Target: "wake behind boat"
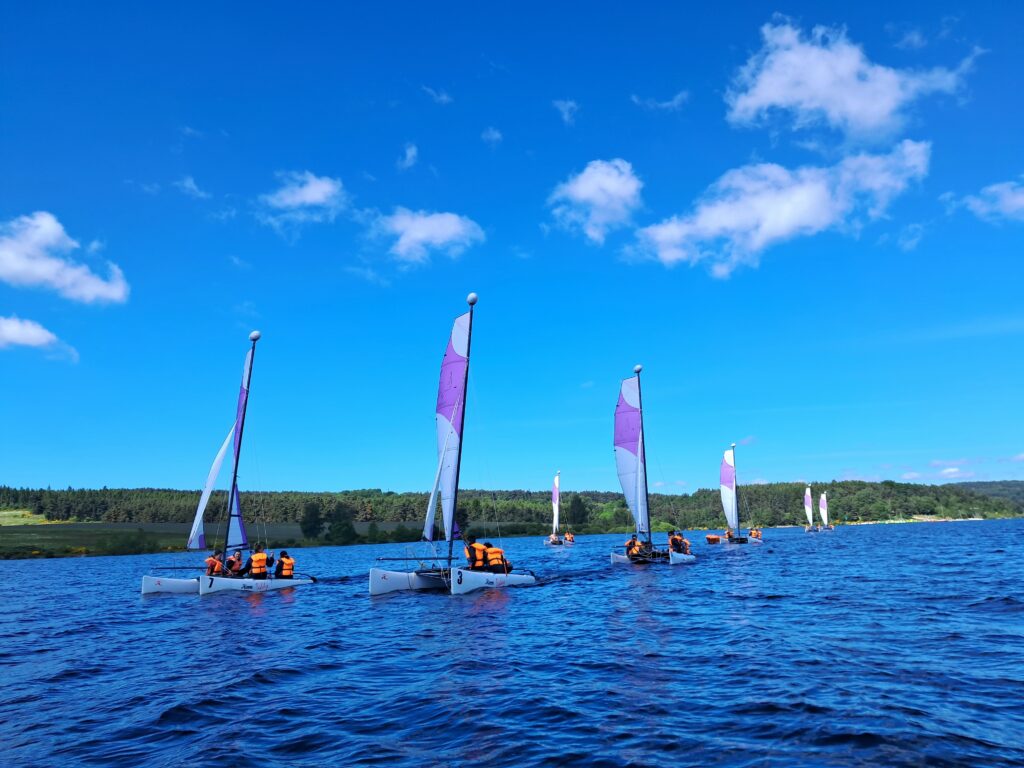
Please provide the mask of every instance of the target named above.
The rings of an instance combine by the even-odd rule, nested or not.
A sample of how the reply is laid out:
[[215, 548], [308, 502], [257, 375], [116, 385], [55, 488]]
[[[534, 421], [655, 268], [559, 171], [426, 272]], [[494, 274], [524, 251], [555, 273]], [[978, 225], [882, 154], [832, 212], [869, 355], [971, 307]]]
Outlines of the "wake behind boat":
[[435, 415], [438, 461], [434, 484], [429, 498], [422, 539], [434, 548], [435, 516], [439, 494], [447, 554], [434, 550], [423, 557], [380, 557], [378, 561], [415, 561], [420, 566], [411, 571], [396, 571], [373, 567], [369, 573], [369, 593], [374, 596], [396, 591], [444, 590], [454, 594], [462, 594], [480, 589], [534, 584], [536, 580], [532, 573], [513, 573], [502, 549], [478, 543], [469, 536], [464, 551], [471, 566], [462, 567], [453, 565], [455, 539], [462, 536], [455, 516], [459, 484], [474, 309], [478, 296], [471, 292], [466, 299], [470, 310], [455, 319], [442, 362]]

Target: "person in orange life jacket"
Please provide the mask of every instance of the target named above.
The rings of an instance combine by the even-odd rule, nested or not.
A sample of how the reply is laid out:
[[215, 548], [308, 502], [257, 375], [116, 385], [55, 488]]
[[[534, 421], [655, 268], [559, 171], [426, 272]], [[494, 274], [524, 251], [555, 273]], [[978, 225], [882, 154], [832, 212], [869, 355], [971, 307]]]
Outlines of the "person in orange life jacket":
[[247, 575], [251, 578], [257, 580], [264, 580], [268, 578], [268, 569], [274, 565], [273, 553], [265, 553], [263, 545], [256, 545], [244, 566], [237, 574], [242, 577]]
[[467, 536], [464, 552], [470, 570], [485, 570], [487, 566], [487, 546], [479, 543], [474, 535]]
[[626, 555], [630, 556], [637, 555], [640, 553], [640, 543], [637, 538], [637, 534], [633, 534], [631, 538], [625, 542]]
[[512, 564], [505, 559], [503, 550], [494, 546], [489, 542], [485, 542], [487, 562], [487, 570], [493, 573], [509, 573], [512, 569]]
[[574, 536], [571, 532], [567, 531], [565, 535], [565, 540], [568, 542], [574, 542]]
[[295, 560], [288, 555], [287, 551], [282, 550], [275, 567], [274, 576], [275, 579], [293, 579]]
[[223, 554], [220, 549], [216, 549], [212, 555], [206, 558], [205, 563], [207, 576], [221, 575], [223, 570]]
[[226, 560], [225, 569], [228, 576], [236, 576], [241, 568], [242, 566], [241, 550], [235, 550], [231, 556]]

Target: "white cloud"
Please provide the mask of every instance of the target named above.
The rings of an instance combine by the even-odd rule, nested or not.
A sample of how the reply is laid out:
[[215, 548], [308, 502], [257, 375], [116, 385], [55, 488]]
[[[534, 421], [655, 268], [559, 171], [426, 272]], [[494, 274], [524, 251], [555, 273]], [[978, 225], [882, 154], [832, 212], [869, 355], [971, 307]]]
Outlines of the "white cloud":
[[560, 114], [561, 118], [565, 124], [570, 126], [574, 124], [575, 116], [579, 109], [578, 103], [572, 100], [554, 100], [552, 103], [554, 107]]
[[31, 320], [23, 320], [16, 317], [0, 317], [0, 348], [12, 346], [46, 347], [55, 344], [58, 340], [57, 336], [41, 325]]
[[646, 109], [672, 112], [679, 111], [689, 99], [689, 93], [685, 90], [681, 90], [671, 98], [665, 101], [659, 101], [653, 98], [641, 98], [635, 94], [631, 95], [631, 101], [636, 105]]
[[53, 214], [41, 211], [0, 223], [0, 279], [14, 286], [45, 287], [55, 291], [65, 298], [86, 303], [101, 302], [123, 302], [127, 300], [129, 288], [120, 267], [108, 261], [108, 277], [104, 279], [85, 266], [64, 257], [80, 247], [78, 242], [68, 236], [61, 224]]
[[399, 170], [407, 170], [413, 167], [416, 163], [418, 159], [418, 149], [416, 145], [412, 143], [407, 143], [404, 148], [404, 153], [396, 160], [396, 165]]
[[271, 193], [262, 195], [259, 199], [264, 208], [258, 215], [259, 220], [279, 230], [311, 222], [332, 221], [347, 203], [347, 196], [340, 178], [319, 177], [308, 171], [299, 172], [291, 171], [276, 174], [283, 183], [279, 189]]
[[897, 238], [897, 244], [900, 249], [906, 252], [916, 249], [924, 235], [925, 229], [924, 225], [919, 223], [912, 223], [902, 228]]
[[915, 100], [930, 93], [953, 93], [959, 90], [981, 51], [977, 49], [954, 69], [939, 67], [921, 71], [895, 69], [870, 62], [862, 48], [848, 39], [843, 29], [815, 26], [808, 39], [801, 30], [786, 21], [762, 26], [763, 47], [740, 69], [726, 96], [730, 122], [753, 123], [778, 110], [792, 112], [795, 129], [823, 123], [850, 135], [890, 134], [902, 125], [905, 109]]
[[927, 45], [927, 39], [919, 29], [911, 28], [903, 33], [899, 40], [895, 43], [895, 47], [906, 50], [917, 50], [923, 48]]
[[977, 196], [967, 196], [962, 202], [970, 211], [980, 218], [992, 222], [1005, 220], [1018, 221], [1024, 221], [1024, 184], [1017, 181], [1008, 181], [985, 186]]
[[553, 208], [553, 215], [561, 225], [571, 229], [581, 228], [587, 238], [596, 243], [602, 244], [609, 230], [628, 224], [634, 211], [641, 206], [641, 190], [644, 184], [634, 173], [630, 163], [620, 158], [609, 161], [599, 160], [591, 161], [582, 172], [559, 184], [550, 196], [548, 202]]
[[480, 138], [486, 143], [493, 147], [497, 146], [503, 139], [503, 135], [500, 130], [492, 126], [490, 126], [483, 131]]
[[455, 257], [471, 245], [485, 240], [484, 232], [477, 223], [467, 217], [447, 212], [413, 211], [399, 206], [392, 215], [379, 217], [374, 227], [379, 233], [398, 237], [388, 251], [402, 261], [413, 263], [426, 261], [431, 250], [440, 251]]
[[970, 471], [965, 471], [958, 467], [946, 467], [939, 472], [939, 476], [943, 479], [967, 479], [975, 476], [975, 473]]
[[174, 186], [187, 195], [199, 199], [208, 199], [211, 194], [203, 190], [198, 186], [193, 177], [189, 175], [184, 177], [178, 181], [174, 182]]
[[436, 90], [425, 85], [424, 84], [421, 88], [423, 92], [429, 95], [436, 104], [445, 105], [451, 104], [453, 102], [453, 98], [444, 90]]
[[653, 254], [665, 264], [710, 262], [713, 275], [725, 278], [740, 264], [756, 265], [760, 252], [772, 245], [799, 236], [813, 235], [834, 228], [854, 228], [859, 225], [858, 215], [862, 213], [873, 219], [883, 216], [891, 199], [904, 191], [910, 183], [927, 175], [930, 153], [930, 143], [905, 140], [886, 155], [862, 154], [850, 155], [832, 167], [806, 166], [791, 170], [775, 164], [765, 163], [745, 166], [729, 171], [710, 187], [687, 216], [675, 216], [638, 231], [640, 249]]
[[901, 479], [906, 480], [914, 480], [918, 479], [922, 477], [921, 473], [912, 471], [910, 472], [906, 472], [901, 475]]

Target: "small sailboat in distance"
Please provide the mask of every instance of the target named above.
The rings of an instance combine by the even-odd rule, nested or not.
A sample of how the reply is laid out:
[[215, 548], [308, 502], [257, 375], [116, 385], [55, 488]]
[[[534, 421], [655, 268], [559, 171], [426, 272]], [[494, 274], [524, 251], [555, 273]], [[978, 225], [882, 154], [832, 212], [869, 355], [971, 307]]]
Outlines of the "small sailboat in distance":
[[545, 545], [550, 546], [564, 546], [565, 542], [559, 537], [560, 487], [559, 489], [560, 477], [560, 471], [558, 471], [554, 478], [552, 490], [552, 503], [553, 515], [552, 532], [545, 540]]
[[728, 527], [723, 539], [724, 543], [733, 544], [746, 544], [748, 540], [742, 534], [739, 521], [738, 488], [736, 473], [735, 448], [737, 444], [733, 443], [730, 448], [725, 450], [720, 469], [720, 488], [722, 504]]
[[821, 530], [832, 530], [835, 528], [829, 523], [828, 512], [828, 506], [826, 492], [822, 492], [819, 499], [819, 512], [822, 522]]
[[635, 523], [635, 550], [622, 553], [610, 552], [610, 563], [669, 563], [668, 551], [654, 549], [650, 528], [648, 491], [646, 471], [642, 403], [640, 380], [642, 365], [635, 365], [634, 370], [635, 375], [622, 381], [615, 411], [613, 441], [618, 475], [624, 496]]
[[810, 486], [807, 486], [805, 490], [804, 503], [804, 509], [807, 522], [805, 528], [805, 532], [814, 532], [814, 527], [812, 505], [812, 498]]
[[[468, 382], [474, 306], [479, 298], [471, 292], [466, 299], [470, 310], [455, 319], [442, 362], [435, 414], [438, 460], [438, 465], [432, 490], [429, 497], [422, 538], [434, 550], [425, 557], [379, 557], [378, 561], [393, 560], [418, 561], [419, 567], [411, 571], [395, 571], [372, 567], [369, 573], [369, 593], [373, 595], [409, 590], [443, 590], [461, 594], [479, 589], [531, 584], [536, 581], [532, 573], [513, 573], [503, 566], [494, 566], [494, 570], [474, 570], [453, 565], [455, 539], [462, 536], [455, 518], [464, 433], [465, 403]], [[447, 553], [439, 553], [433, 548], [436, 509], [440, 500]]]

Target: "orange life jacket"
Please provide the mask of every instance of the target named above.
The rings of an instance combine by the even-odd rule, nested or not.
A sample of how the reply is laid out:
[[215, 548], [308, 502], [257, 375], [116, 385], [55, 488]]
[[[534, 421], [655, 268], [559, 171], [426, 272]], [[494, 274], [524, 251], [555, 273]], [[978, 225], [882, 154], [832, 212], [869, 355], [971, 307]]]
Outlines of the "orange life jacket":
[[482, 543], [474, 542], [463, 549], [470, 568], [481, 568], [485, 566], [488, 550]]
[[266, 553], [259, 552], [261, 553], [253, 553], [251, 556], [252, 565], [251, 563], [250, 575], [254, 575], [265, 574], [267, 571], [267, 557]]
[[226, 560], [227, 570], [233, 573], [239, 571], [242, 565], [241, 561], [233, 556], [231, 556]]
[[632, 555], [638, 553], [640, 548], [640, 541], [632, 539], [625, 541], [625, 546], [628, 554]]
[[502, 549], [495, 547], [485, 548], [488, 566], [500, 566], [504, 565], [504, 553]]
[[210, 556], [206, 558], [205, 562], [207, 566], [206, 575], [215, 575], [221, 573], [222, 569], [222, 565], [221, 561], [213, 556]]
[[566, 533], [565, 536], [565, 540], [572, 542], [574, 541], [574, 535], [570, 533]]
[[282, 557], [278, 560], [281, 564], [281, 577], [293, 577], [295, 559], [288, 557]]

